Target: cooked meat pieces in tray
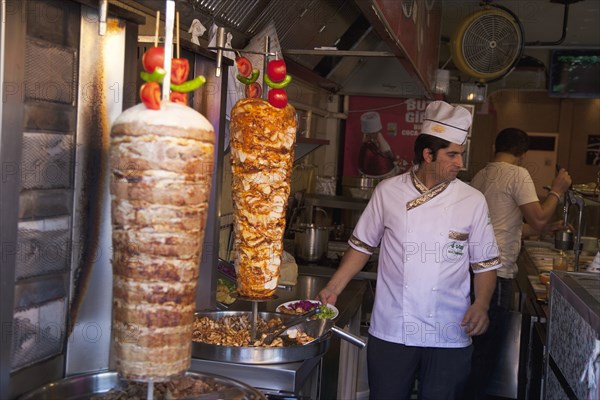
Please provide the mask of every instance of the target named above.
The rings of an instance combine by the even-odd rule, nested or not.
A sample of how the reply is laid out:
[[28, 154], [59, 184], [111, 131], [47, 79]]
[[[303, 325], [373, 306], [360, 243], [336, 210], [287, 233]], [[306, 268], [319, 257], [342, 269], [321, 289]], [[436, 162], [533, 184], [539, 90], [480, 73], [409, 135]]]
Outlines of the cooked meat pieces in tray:
[[[188, 399], [202, 394], [218, 392], [228, 388], [227, 386], [215, 382], [210, 378], [201, 379], [196, 377], [180, 377], [167, 382], [155, 383], [153, 393], [155, 400], [178, 399]], [[90, 400], [143, 400], [147, 399], [148, 389], [147, 383], [141, 382], [126, 382], [125, 387], [113, 389], [106, 393], [92, 396]]]
[[257, 326], [257, 331], [260, 335], [258, 339], [254, 341], [251, 338], [251, 323], [247, 315], [241, 316], [227, 316], [216, 320], [209, 317], [197, 317], [194, 323], [193, 341], [198, 342], [215, 345], [245, 347], [280, 347], [292, 345], [299, 345], [310, 342], [314, 339], [302, 332], [296, 332], [295, 337], [285, 335], [275, 338], [270, 345], [262, 343], [268, 332], [277, 326], [282, 324], [281, 318], [273, 318], [267, 321], [258, 317]]

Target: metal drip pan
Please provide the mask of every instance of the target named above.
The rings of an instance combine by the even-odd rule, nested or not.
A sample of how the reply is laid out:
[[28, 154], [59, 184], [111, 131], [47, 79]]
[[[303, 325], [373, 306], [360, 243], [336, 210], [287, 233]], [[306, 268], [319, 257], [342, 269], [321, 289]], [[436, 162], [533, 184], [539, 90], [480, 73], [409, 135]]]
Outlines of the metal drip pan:
[[[129, 382], [120, 379], [115, 371], [103, 371], [94, 373], [74, 376], [43, 386], [18, 398], [18, 400], [89, 400], [96, 397], [102, 398], [102, 395], [114, 389], [125, 389]], [[265, 396], [257, 390], [241, 382], [220, 376], [194, 372], [187, 372], [186, 376], [201, 380], [210, 384], [219, 385], [219, 389], [190, 397], [176, 397], [180, 400], [194, 399], [198, 400], [228, 399], [251, 400], [266, 400]], [[165, 396], [161, 396], [155, 389], [154, 394], [154, 400], [164, 400]]]
[[[331, 334], [327, 333], [317, 340], [305, 345], [293, 345], [281, 347], [258, 347], [226, 346], [216, 345], [199, 342], [193, 342], [192, 347], [192, 357], [200, 359], [245, 364], [280, 364], [301, 361], [324, 355], [329, 348]], [[238, 316], [247, 315], [250, 320], [252, 312], [248, 311], [217, 311], [213, 312], [200, 312], [195, 315], [198, 317], [208, 317], [215, 320], [228, 316]], [[294, 317], [293, 315], [265, 312], [261, 312], [257, 315], [264, 320], [269, 320], [275, 318], [279, 318], [285, 321]]]

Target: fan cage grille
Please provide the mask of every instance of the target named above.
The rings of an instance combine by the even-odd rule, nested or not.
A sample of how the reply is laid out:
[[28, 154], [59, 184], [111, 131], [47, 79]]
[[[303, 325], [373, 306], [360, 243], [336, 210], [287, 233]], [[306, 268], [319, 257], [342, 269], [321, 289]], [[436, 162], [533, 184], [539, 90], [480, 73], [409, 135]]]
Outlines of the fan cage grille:
[[520, 53], [520, 48], [522, 40], [521, 33], [518, 25], [512, 18], [508, 18], [502, 14], [484, 14], [473, 20], [469, 27], [465, 30], [462, 42], [462, 51], [465, 62], [472, 70], [480, 74], [495, 74], [503, 71], [511, 67]]

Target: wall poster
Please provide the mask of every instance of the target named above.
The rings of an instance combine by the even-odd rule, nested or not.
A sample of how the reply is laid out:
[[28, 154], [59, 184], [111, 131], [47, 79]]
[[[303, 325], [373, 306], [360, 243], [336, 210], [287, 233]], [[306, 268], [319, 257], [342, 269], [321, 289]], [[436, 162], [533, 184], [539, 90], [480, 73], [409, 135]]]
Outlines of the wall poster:
[[[423, 122], [426, 107], [432, 101], [425, 99], [410, 99], [360, 96], [351, 96], [349, 100], [349, 110], [346, 125], [344, 147], [343, 176], [355, 177], [362, 176], [384, 178], [396, 175], [407, 171], [412, 165], [414, 157], [414, 143]], [[468, 153], [471, 133], [470, 131], [466, 147], [464, 170], [468, 165]], [[460, 104], [473, 114], [475, 106]]]

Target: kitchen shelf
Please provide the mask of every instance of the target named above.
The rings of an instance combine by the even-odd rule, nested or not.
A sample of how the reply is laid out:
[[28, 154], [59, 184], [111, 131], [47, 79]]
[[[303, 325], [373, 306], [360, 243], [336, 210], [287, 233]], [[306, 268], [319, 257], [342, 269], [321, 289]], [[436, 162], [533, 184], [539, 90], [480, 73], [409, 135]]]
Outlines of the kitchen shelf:
[[325, 207], [359, 211], [363, 211], [368, 203], [368, 199], [362, 199], [344, 196], [333, 196], [317, 194], [309, 194], [304, 197], [304, 202], [307, 209], [311, 209], [308, 213], [308, 215], [312, 215], [312, 211], [312, 207]]
[[311, 138], [297, 137], [294, 152], [294, 162], [298, 161], [318, 148], [324, 145], [328, 145], [330, 143], [329, 140]]

